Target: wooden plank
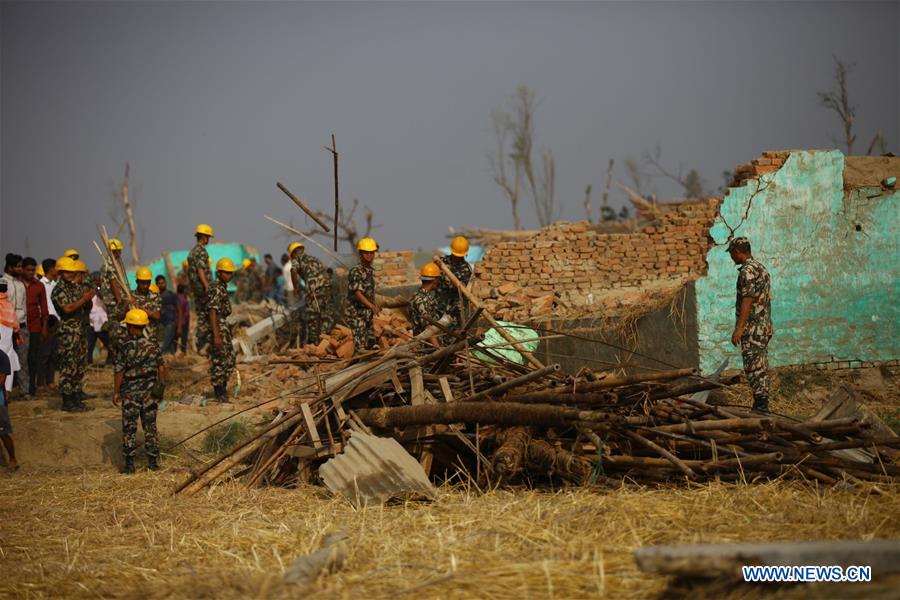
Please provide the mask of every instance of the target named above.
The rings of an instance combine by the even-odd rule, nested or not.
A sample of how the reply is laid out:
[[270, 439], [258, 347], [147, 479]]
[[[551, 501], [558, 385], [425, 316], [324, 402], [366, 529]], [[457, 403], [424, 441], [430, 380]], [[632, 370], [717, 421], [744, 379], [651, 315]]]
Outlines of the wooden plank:
[[405, 391], [401, 383], [397, 374], [396, 370], [392, 370], [390, 373], [390, 377], [395, 393], [402, 395]]
[[421, 367], [416, 366], [409, 369], [409, 373], [411, 385], [411, 404], [414, 406], [425, 404], [423, 375]]
[[300, 406], [304, 422], [314, 446], [317, 448], [321, 447], [321, 439], [318, 432], [308, 403], [304, 402]]
[[439, 382], [441, 389], [443, 395], [446, 402], [453, 402], [454, 398], [448, 381], [446, 377], [440, 377]]

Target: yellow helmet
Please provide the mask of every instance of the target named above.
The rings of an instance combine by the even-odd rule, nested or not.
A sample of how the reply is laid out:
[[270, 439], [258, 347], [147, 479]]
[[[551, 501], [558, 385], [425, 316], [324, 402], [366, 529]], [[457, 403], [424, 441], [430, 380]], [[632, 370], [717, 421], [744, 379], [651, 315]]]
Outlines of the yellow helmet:
[[149, 287], [149, 289], [152, 293], [159, 294], [160, 292], [159, 288], [155, 283], [151, 283]]
[[188, 267], [189, 264], [187, 260], [183, 260], [182, 263], [182, 267], [184, 268]]
[[245, 269], [249, 267], [252, 263], [252, 262], [249, 258], [245, 258], [242, 262], [242, 267]]
[[56, 261], [56, 267], [58, 271], [65, 272], [72, 272], [76, 271], [75, 261], [69, 257], [63, 256]]
[[452, 241], [450, 245], [451, 255], [459, 257], [464, 257], [467, 255], [469, 247], [469, 243], [465, 237], [461, 236], [456, 236]]
[[148, 314], [144, 310], [137, 308], [133, 308], [127, 312], [124, 321], [125, 325], [130, 325], [142, 327], [149, 324]]
[[357, 247], [358, 251], [373, 252], [378, 250], [378, 244], [373, 238], [367, 237], [359, 240]]
[[109, 240], [108, 247], [110, 251], [119, 251], [123, 250], [123, 246], [120, 240], [114, 238]]
[[137, 270], [136, 276], [135, 277], [136, 281], [151, 281], [153, 277], [152, 272], [148, 268], [144, 267]]
[[66, 257], [70, 258], [74, 260], [78, 259], [80, 255], [78, 251], [74, 249], [69, 249], [64, 252], [63, 256]]
[[86, 265], [83, 261], [77, 260], [73, 260], [74, 267], [73, 271], [84, 273], [89, 273]]
[[305, 248], [304, 244], [301, 242], [293, 242], [295, 243], [291, 243], [288, 247], [288, 256], [292, 256], [294, 251], [299, 248]]
[[429, 262], [422, 268], [421, 273], [421, 278], [431, 280], [440, 277], [441, 273], [440, 269], [434, 262]]
[[232, 272], [230, 273], [237, 271], [231, 259], [226, 257], [219, 260], [216, 264], [216, 271]]
[[206, 224], [199, 224], [195, 229], [195, 235], [198, 234], [205, 235], [213, 238], [213, 231], [212, 227]]
[[38, 264], [37, 267], [36, 272], [38, 276], [43, 277], [45, 276], [45, 272], [44, 272], [42, 264]]

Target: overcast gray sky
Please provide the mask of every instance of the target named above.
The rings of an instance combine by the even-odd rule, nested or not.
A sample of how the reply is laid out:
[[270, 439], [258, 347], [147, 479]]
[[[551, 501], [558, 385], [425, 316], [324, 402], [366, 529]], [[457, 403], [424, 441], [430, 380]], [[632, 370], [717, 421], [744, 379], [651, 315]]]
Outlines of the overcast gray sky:
[[[524, 83], [541, 99], [536, 118], [537, 146], [553, 148], [557, 162], [557, 196], [566, 219], [581, 219], [584, 187], [593, 183], [597, 200], [609, 159], [623, 160], [659, 143], [669, 166], [697, 167], [712, 188], [721, 184], [721, 173], [770, 149], [832, 147], [840, 129], [836, 117], [816, 105], [816, 91], [832, 85], [833, 54], [856, 64], [851, 79], [860, 147], [881, 127], [895, 152], [900, 132], [900, 2], [851, 2], [390, 3], [136, 2], [2, 2], [0, 22], [0, 248], [53, 258], [72, 245], [97, 264], [91, 245], [97, 223], [106, 222], [114, 185], [129, 160], [144, 257], [190, 246], [195, 223], [210, 222], [220, 239], [250, 243], [261, 251], [282, 252], [283, 242], [263, 213], [303, 224], [299, 211], [274, 186], [280, 179], [314, 207], [328, 209], [333, 203], [331, 158], [322, 148], [334, 132], [342, 158], [342, 199], [357, 197], [376, 211], [378, 240], [385, 249], [431, 248], [444, 243], [448, 226], [510, 227], [510, 208], [486, 169], [485, 152], [492, 144], [489, 114]], [[526, 225], [537, 223], [527, 204], [521, 208]], [[662, 196], [675, 193], [673, 186], [658, 182]]]

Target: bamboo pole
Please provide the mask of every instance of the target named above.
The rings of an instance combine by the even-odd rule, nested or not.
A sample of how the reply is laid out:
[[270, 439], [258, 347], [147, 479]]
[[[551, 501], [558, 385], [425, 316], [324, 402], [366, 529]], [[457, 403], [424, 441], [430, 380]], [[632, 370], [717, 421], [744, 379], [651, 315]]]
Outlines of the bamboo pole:
[[333, 248], [336, 253], [338, 250], [338, 229], [337, 225], [339, 221], [340, 214], [339, 195], [339, 181], [338, 170], [339, 156], [336, 150], [335, 136], [331, 133], [331, 138], [332, 144], [331, 148], [325, 147], [326, 150], [332, 153], [333, 159], [334, 191], [335, 195], [334, 208], [334, 225]]
[[677, 468], [683, 472], [686, 476], [692, 479], [696, 478], [696, 473], [681, 460], [663, 447], [633, 431], [626, 429], [623, 432], [627, 437], [653, 450], [672, 463]]
[[532, 364], [535, 368], [540, 369], [544, 368], [543, 364], [529, 352], [510, 334], [501, 326], [497, 322], [483, 306], [479, 300], [459, 280], [447, 266], [439, 257], [435, 256], [433, 260], [435, 264], [439, 266], [448, 279], [466, 298], [477, 309], [481, 309], [484, 317], [500, 334], [505, 339]]
[[348, 265], [342, 261], [339, 256], [317, 241], [309, 236], [290, 226], [267, 215], [263, 215], [266, 219], [303, 238], [321, 249], [343, 266], [349, 269]]
[[331, 228], [328, 226], [310, 209], [282, 183], [279, 180], [276, 184], [279, 189], [284, 193], [302, 210], [326, 232], [330, 232]]
[[556, 372], [560, 370], [560, 365], [555, 364], [509, 380], [465, 398], [460, 399], [463, 402], [475, 402], [491, 396], [499, 395], [507, 390], [516, 388]]

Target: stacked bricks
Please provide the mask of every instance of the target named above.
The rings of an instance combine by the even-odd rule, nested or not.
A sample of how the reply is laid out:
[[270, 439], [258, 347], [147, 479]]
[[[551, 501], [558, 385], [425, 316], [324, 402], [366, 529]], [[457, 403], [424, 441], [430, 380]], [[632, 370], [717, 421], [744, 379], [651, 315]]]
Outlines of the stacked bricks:
[[764, 151], [761, 157], [754, 160], [748, 163], [738, 166], [735, 171], [730, 187], [741, 187], [750, 179], [757, 179], [762, 175], [774, 172], [780, 169], [792, 151]]
[[412, 250], [401, 252], [378, 252], [373, 262], [373, 266], [377, 287], [393, 287], [418, 284], [419, 280], [414, 267]]
[[696, 279], [707, 272], [705, 256], [712, 243], [708, 232], [718, 211], [719, 199], [662, 205], [660, 217], [640, 232], [630, 233], [604, 234], [591, 230], [588, 222], [560, 222], [546, 228], [529, 240], [504, 242], [493, 246], [476, 269], [475, 292], [482, 298], [496, 297], [512, 284], [535, 293], [539, 292], [578, 297], [595, 291], [616, 288], [638, 287], [650, 281], [688, 279]]

